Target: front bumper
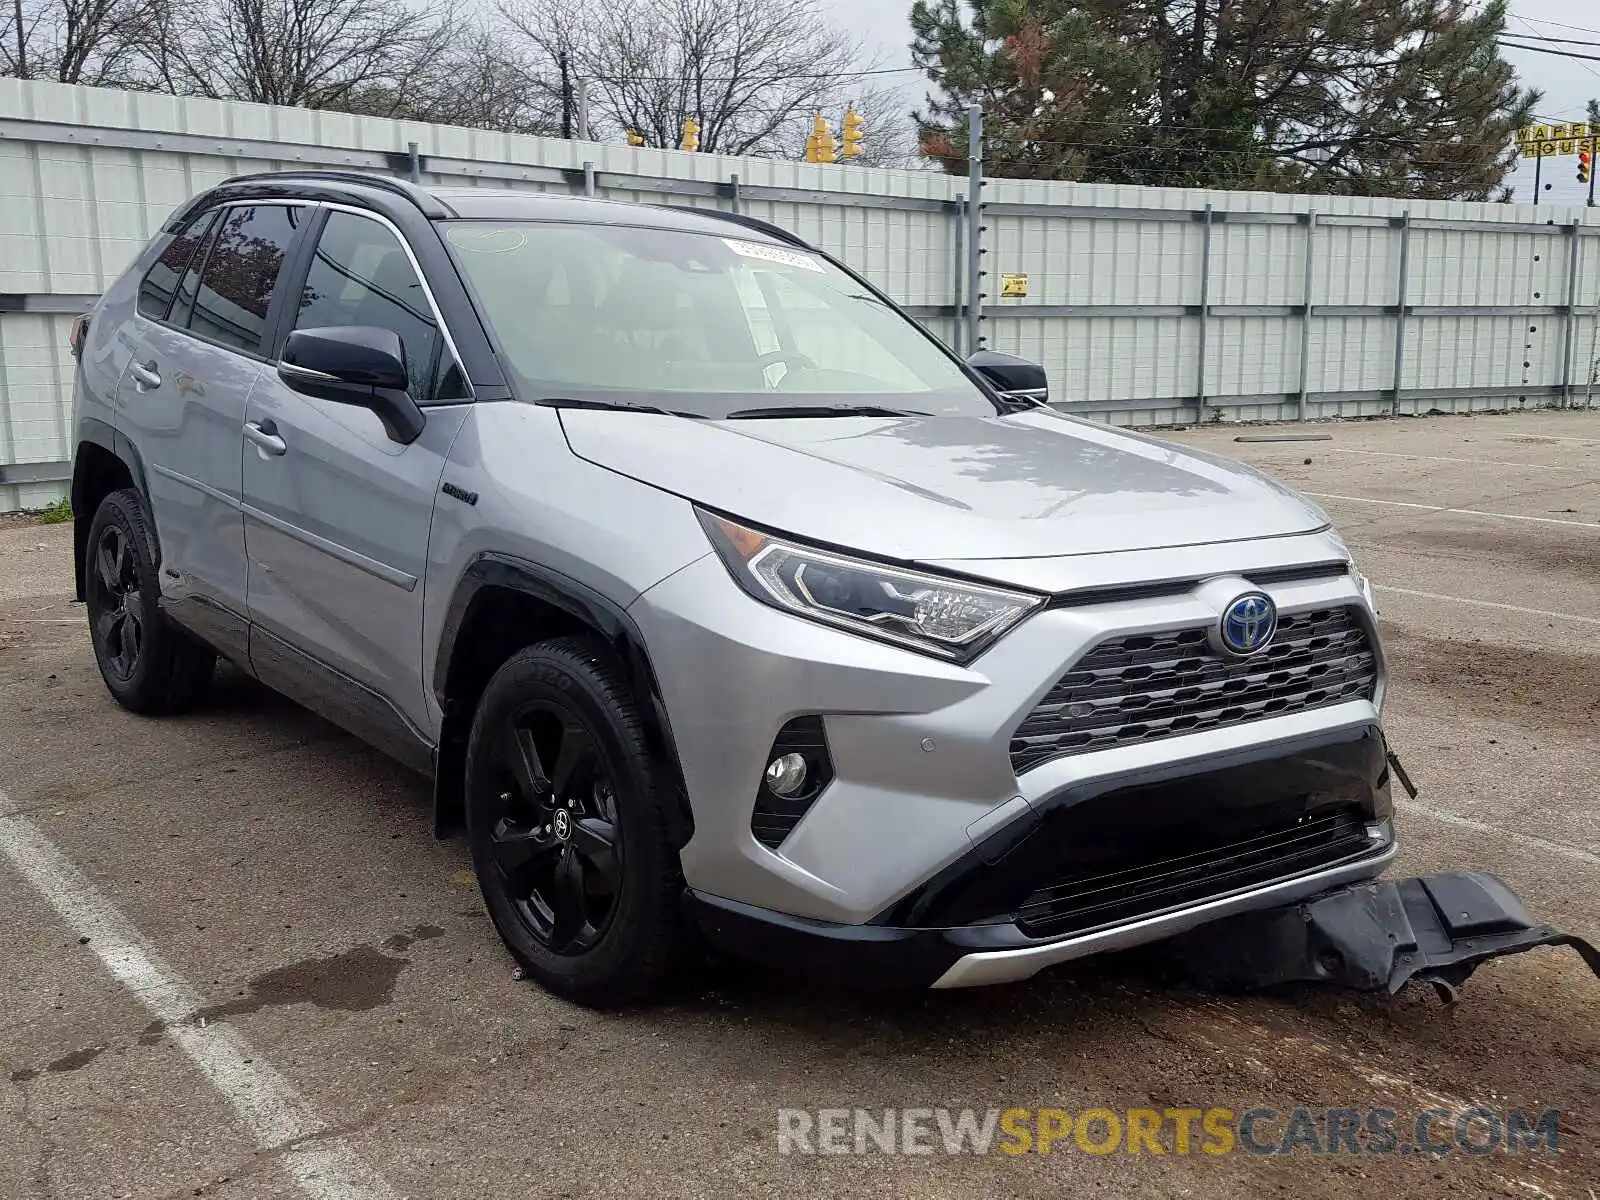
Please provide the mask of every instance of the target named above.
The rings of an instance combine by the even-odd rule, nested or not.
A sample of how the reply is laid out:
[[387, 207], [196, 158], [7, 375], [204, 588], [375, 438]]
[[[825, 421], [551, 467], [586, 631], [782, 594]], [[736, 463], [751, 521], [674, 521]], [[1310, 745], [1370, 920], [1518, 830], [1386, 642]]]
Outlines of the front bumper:
[[[765, 606], [743, 593], [714, 554], [693, 563], [642, 594], [629, 609], [650, 651], [693, 814], [693, 833], [680, 854], [686, 881], [693, 891], [759, 909], [835, 925], [883, 924], [882, 915], [946, 875], [991, 838], [1022, 830], [1069, 798], [1154, 767], [1194, 774], [1218, 759], [1315, 740], [1358, 736], [1375, 727], [1383, 699], [1380, 656], [1378, 694], [1230, 726], [1052, 759], [1019, 774], [1009, 757], [1012, 734], [1069, 667], [1090, 648], [1111, 638], [1198, 627], [1216, 620], [1216, 609], [1195, 590], [1117, 592], [1117, 582], [1170, 578], [1162, 551], [1098, 556], [1093, 564], [1058, 563], [1059, 570], [1093, 575], [1103, 602], [1043, 609], [1023, 622], [973, 664], [962, 667], [812, 623]], [[776, 849], [762, 844], [752, 832], [752, 814], [775, 737], [793, 718], [823, 718], [833, 780]], [[1337, 562], [1343, 551], [1331, 536], [1309, 536], [1208, 547], [1207, 570], [1244, 576], [1297, 564]], [[1347, 574], [1275, 582], [1266, 587], [1284, 614], [1347, 605], [1371, 615], [1358, 583]]]
[[1386, 750], [1380, 732], [1370, 728], [1211, 757], [1204, 764], [1164, 765], [1079, 785], [1002, 829], [864, 924], [846, 924], [778, 913], [700, 890], [690, 892], [696, 918], [710, 942], [735, 955], [843, 981], [956, 988], [1022, 979], [1057, 963], [1164, 939], [1223, 918], [1281, 907], [1379, 874], [1394, 857]]

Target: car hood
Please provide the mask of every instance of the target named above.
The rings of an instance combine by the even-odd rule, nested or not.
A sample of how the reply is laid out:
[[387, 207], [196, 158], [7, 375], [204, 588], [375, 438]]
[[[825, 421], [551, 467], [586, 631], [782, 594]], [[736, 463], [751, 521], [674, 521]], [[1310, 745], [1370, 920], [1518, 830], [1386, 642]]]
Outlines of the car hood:
[[808, 539], [902, 560], [1001, 559], [1096, 554], [1292, 535], [1326, 527], [1327, 517], [1314, 505], [1244, 464], [1043, 410], [993, 417], [838, 417], [714, 421], [640, 412], [564, 409], [560, 416], [573, 452], [597, 464], [736, 517]]

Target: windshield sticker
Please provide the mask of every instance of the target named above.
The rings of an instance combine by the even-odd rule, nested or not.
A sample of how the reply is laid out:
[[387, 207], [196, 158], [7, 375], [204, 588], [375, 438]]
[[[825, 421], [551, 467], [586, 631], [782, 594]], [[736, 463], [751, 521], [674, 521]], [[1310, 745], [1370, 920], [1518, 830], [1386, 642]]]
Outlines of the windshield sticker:
[[787, 249], [729, 238], [722, 239], [729, 248], [743, 257], [797, 267], [823, 273], [824, 269], [821, 263], [813, 256]]

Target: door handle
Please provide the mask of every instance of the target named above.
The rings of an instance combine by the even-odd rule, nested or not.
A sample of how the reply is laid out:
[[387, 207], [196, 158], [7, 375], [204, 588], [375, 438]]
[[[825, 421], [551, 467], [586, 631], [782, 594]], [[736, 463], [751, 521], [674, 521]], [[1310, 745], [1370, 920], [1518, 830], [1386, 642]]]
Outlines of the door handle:
[[246, 438], [257, 446], [263, 456], [283, 456], [287, 450], [287, 443], [277, 432], [276, 423], [268, 419], [260, 422], [246, 422], [243, 432]]
[[137, 390], [142, 391], [152, 390], [161, 387], [162, 379], [157, 369], [157, 364], [154, 359], [149, 362], [142, 364], [136, 361], [130, 363], [129, 370], [134, 379]]

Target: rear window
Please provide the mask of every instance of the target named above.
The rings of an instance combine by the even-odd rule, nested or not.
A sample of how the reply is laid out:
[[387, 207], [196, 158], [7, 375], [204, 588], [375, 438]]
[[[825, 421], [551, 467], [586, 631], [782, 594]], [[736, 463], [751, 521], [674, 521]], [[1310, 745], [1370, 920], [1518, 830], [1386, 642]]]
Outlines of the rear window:
[[211, 210], [196, 218], [175, 237], [144, 276], [139, 289], [137, 307], [140, 314], [152, 320], [165, 320], [179, 281], [208, 233], [216, 217], [216, 210]]
[[303, 223], [307, 209], [280, 205], [259, 205], [229, 209], [205, 262], [188, 327], [197, 334], [255, 355], [264, 352], [263, 340], [269, 306], [288, 249], [299, 226]]

